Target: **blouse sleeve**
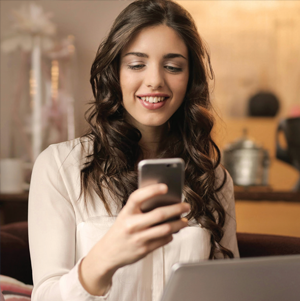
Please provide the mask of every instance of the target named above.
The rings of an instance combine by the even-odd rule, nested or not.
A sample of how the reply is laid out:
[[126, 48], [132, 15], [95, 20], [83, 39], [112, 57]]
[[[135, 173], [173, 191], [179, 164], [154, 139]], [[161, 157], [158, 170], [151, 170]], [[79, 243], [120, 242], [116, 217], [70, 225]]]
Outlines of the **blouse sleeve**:
[[[240, 257], [238, 248], [236, 232], [236, 218], [235, 207], [234, 188], [233, 181], [231, 177], [226, 170], [226, 181], [223, 187], [217, 194], [219, 200], [223, 206], [225, 210], [226, 214], [225, 219], [225, 223], [223, 229], [224, 233], [223, 237], [220, 242], [222, 246], [232, 251], [235, 258], [239, 258]], [[222, 183], [224, 176], [223, 168], [222, 170], [220, 166], [217, 175], [217, 182], [218, 184]], [[215, 258], [223, 258], [223, 254], [217, 253]]]
[[32, 295], [32, 301], [87, 301], [106, 300], [109, 293], [105, 296], [91, 296], [82, 286], [78, 277], [78, 269], [81, 259], [76, 263], [75, 258], [76, 224], [74, 208], [70, 200], [68, 192], [61, 173], [62, 164], [56, 155], [53, 150], [53, 146], [49, 146], [37, 159], [34, 166], [30, 185], [28, 218], [29, 232], [29, 241], [32, 266], [34, 287]]

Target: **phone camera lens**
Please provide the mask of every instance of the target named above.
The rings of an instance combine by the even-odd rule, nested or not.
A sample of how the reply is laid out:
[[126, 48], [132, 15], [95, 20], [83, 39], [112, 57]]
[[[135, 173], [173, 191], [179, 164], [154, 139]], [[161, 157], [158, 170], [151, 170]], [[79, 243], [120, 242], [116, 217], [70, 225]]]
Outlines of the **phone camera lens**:
[[167, 164], [166, 167], [170, 167], [175, 168], [177, 167], [177, 164], [173, 163], [175, 164]]

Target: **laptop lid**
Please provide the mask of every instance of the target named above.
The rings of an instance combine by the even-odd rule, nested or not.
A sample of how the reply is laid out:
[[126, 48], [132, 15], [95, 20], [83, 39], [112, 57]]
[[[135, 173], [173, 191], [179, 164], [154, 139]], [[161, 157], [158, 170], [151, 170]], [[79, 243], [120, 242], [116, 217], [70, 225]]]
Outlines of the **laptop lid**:
[[264, 301], [284, 301], [282, 300], [296, 301], [300, 301], [300, 255], [287, 255], [283, 256], [264, 257], [224, 260], [205, 261], [200, 263], [178, 264], [173, 266], [171, 275], [163, 293], [161, 301]]

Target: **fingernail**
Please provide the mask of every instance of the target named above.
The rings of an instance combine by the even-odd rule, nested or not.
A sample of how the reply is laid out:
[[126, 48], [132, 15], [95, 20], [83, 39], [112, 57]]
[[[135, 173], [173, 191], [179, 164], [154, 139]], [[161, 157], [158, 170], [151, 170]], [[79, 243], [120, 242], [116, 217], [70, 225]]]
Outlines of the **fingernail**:
[[180, 219], [182, 220], [182, 221], [186, 223], [188, 222], [188, 219], [184, 217]]
[[159, 189], [162, 191], [166, 191], [168, 188], [169, 187], [165, 184], [160, 184]]

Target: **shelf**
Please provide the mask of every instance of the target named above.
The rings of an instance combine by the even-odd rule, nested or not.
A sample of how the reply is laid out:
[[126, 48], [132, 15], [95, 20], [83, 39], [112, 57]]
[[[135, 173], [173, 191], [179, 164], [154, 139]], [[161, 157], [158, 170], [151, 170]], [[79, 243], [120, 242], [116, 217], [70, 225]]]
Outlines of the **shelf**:
[[260, 201], [274, 201], [295, 202], [300, 202], [300, 191], [295, 192], [291, 191], [263, 191], [243, 190], [245, 191], [239, 190], [235, 190], [235, 199], [238, 200]]

